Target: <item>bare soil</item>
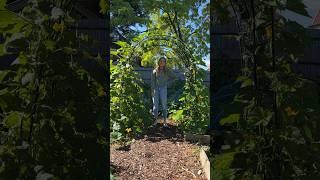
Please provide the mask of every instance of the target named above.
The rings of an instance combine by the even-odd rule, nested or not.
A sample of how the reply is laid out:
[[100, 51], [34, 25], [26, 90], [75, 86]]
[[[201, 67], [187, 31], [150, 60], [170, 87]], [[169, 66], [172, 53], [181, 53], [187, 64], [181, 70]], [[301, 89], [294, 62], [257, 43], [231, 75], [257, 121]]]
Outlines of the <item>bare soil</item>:
[[117, 144], [113, 144], [110, 151], [111, 157], [111, 168], [117, 179], [130, 180], [138, 179], [149, 180], [164, 180], [168, 179], [177, 180], [189, 180], [193, 179], [202, 180], [206, 179], [199, 160], [199, 146], [184, 141], [182, 134], [178, 131], [177, 126], [169, 121], [168, 128], [164, 128], [161, 123], [154, 127], [150, 128], [146, 135], [143, 138], [137, 139], [131, 145], [126, 147], [122, 147]]

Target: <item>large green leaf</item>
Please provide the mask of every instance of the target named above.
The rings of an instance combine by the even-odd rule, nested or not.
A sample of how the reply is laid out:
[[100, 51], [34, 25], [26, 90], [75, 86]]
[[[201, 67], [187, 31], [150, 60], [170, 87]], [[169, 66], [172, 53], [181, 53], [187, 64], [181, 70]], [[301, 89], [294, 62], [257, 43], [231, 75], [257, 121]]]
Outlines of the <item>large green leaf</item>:
[[10, 112], [6, 117], [5, 115], [4, 121], [6, 125], [6, 126], [10, 127], [14, 127], [18, 125], [20, 123], [22, 116], [22, 114], [21, 113], [16, 111], [14, 111]]
[[30, 82], [31, 82], [34, 77], [34, 73], [28, 72], [30, 73], [27, 73], [23, 76], [21, 80], [21, 84], [24, 85]]
[[4, 88], [0, 90], [0, 96], [8, 93], [9, 92], [8, 88]]
[[101, 8], [100, 13], [105, 14], [106, 14], [109, 7], [109, 6], [108, 2], [110, 1], [104, 0], [100, 0], [99, 2], [100, 10]]
[[13, 13], [6, 10], [2, 11], [0, 11], [0, 29], [2, 32], [15, 33], [20, 32], [22, 27], [28, 23], [29, 22], [25, 21], [16, 14]]
[[309, 127], [308, 126], [304, 126], [304, 131], [306, 136], [311, 140], [313, 139], [312, 133]]
[[124, 47], [128, 45], [127, 42], [122, 41], [118, 41], [114, 43], [118, 45], [120, 45], [118, 46]]
[[1, 0], [0, 3], [0, 10], [4, 10], [6, 5], [7, 0]]
[[56, 45], [56, 42], [55, 42], [51, 40], [46, 40], [44, 43], [46, 48], [51, 51], [53, 51]]
[[171, 117], [173, 120], [181, 120], [183, 117], [183, 111], [185, 110], [178, 110], [172, 114]]
[[229, 166], [231, 166], [234, 159], [234, 157], [236, 154], [236, 152], [231, 152], [229, 153], [224, 153], [215, 157], [213, 163], [213, 172], [211, 172], [213, 177], [213, 179], [226, 179], [230, 180], [235, 179], [235, 170], [234, 170]]
[[19, 32], [20, 33], [15, 33], [7, 39], [4, 45], [6, 50], [9, 48], [15, 48], [19, 47], [22, 48], [25, 44], [26, 40], [25, 42], [25, 35], [23, 33]]
[[2, 70], [4, 71], [0, 71], [0, 82], [2, 82], [5, 78], [10, 72], [11, 71], [6, 70]]
[[262, 124], [263, 126], [267, 126], [270, 121], [271, 120], [273, 116], [273, 112], [270, 111], [270, 110], [262, 108], [263, 107], [255, 107], [254, 109], [249, 112], [248, 117], [249, 122], [256, 126]]
[[231, 114], [226, 117], [222, 119], [221, 119], [220, 123], [221, 125], [234, 123], [238, 122], [240, 118], [240, 114]]
[[249, 86], [253, 86], [254, 83], [253, 80], [248, 77], [243, 76], [239, 76], [237, 79], [237, 80], [242, 82], [241, 87], [242, 88], [248, 87]]
[[287, 9], [299, 14], [309, 17], [311, 17], [306, 10], [306, 6], [305, 5], [302, 1], [303, 0], [287, 0]]

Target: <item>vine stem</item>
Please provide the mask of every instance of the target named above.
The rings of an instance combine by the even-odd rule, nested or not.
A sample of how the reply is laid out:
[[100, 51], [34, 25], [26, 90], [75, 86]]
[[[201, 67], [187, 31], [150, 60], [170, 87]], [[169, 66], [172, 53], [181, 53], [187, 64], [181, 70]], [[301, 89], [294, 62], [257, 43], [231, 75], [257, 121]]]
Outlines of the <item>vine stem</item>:
[[239, 21], [238, 15], [235, 9], [235, 7], [232, 1], [233, 0], [229, 0], [230, 4], [235, 15], [236, 23], [238, 27], [239, 33], [241, 29], [241, 27]]
[[[272, 66], [273, 72], [276, 72], [276, 68], [275, 55], [275, 42], [274, 25], [274, 9], [275, 8], [271, 7], [271, 18], [272, 22], [271, 27], [272, 28], [271, 33], [271, 46], [272, 62]], [[275, 123], [278, 128], [280, 128], [280, 124], [281, 124], [278, 118], [277, 107], [277, 94], [275, 90], [274, 92], [274, 97], [273, 101], [274, 101], [273, 105], [273, 109], [275, 116]]]
[[253, 54], [254, 70], [253, 74], [254, 78], [254, 84], [256, 92], [258, 90], [257, 73], [257, 63], [255, 51], [256, 51], [256, 24], [255, 17], [254, 0], [251, 0], [252, 19], [252, 25], [253, 41]]
[[[274, 18], [274, 7], [271, 7], [271, 44], [272, 63], [272, 67], [274, 74], [276, 71], [276, 67], [275, 50], [275, 30], [274, 25], [275, 27]], [[273, 104], [274, 118], [276, 127], [280, 129], [281, 127], [281, 123], [279, 117], [278, 119], [277, 102], [277, 93], [275, 90], [274, 93], [273, 98], [274, 96], [273, 102], [274, 100]], [[278, 176], [282, 177], [281, 176], [282, 170], [281, 155], [281, 149], [278, 144], [277, 146], [276, 144], [276, 153], [280, 155], [278, 162], [279, 169], [278, 170]]]
[[29, 144], [31, 143], [32, 137], [33, 128], [35, 119], [37, 118], [37, 103], [39, 96], [39, 88], [40, 82], [38, 58], [37, 59], [38, 48], [39, 50], [41, 39], [42, 41], [41, 35], [41, 31], [39, 31], [38, 34], [38, 40], [37, 45], [33, 54], [35, 55], [35, 74], [34, 78], [35, 86], [36, 86], [33, 94], [35, 95], [33, 102], [31, 114], [31, 120], [29, 129], [29, 133], [28, 140]]
[[23, 118], [21, 118], [20, 127], [20, 139], [22, 142], [23, 138]]

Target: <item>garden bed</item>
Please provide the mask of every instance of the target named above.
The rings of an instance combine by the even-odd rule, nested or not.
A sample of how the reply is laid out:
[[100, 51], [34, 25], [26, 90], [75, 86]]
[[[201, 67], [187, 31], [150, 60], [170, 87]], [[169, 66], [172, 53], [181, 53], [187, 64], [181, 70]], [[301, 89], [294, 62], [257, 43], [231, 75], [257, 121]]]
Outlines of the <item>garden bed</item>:
[[198, 155], [201, 154], [201, 147], [192, 143], [186, 142], [175, 126], [169, 124], [169, 128], [167, 129], [160, 126], [150, 130], [150, 132], [144, 138], [134, 141], [129, 148], [121, 149], [118, 145], [114, 144], [111, 147], [111, 167], [117, 179], [172, 179], [176, 180], [181, 179], [193, 179], [206, 180], [207, 178]]

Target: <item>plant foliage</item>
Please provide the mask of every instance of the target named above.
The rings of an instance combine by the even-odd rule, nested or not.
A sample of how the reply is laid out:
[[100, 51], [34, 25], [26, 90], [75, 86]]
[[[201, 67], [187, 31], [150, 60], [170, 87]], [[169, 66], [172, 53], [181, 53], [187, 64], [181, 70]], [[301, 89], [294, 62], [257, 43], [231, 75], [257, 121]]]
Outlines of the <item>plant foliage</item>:
[[[105, 92], [106, 82], [98, 72], [105, 72], [105, 62], [100, 56], [94, 57], [85, 49], [79, 49], [79, 44], [93, 43], [77, 36], [70, 28], [75, 21], [70, 15], [70, 1], [55, 1], [39, 0], [37, 1], [29, 1], [20, 13], [15, 13], [8, 10], [1, 3], [1, 32], [6, 41], [2, 44], [1, 55], [10, 55], [17, 58], [7, 69], [0, 71], [1, 77], [0, 81], [1, 91], [0, 95], [1, 121], [0, 167], [0, 177], [7, 179], [36, 179], [40, 178], [49, 179], [82, 179], [86, 177], [90, 179], [99, 179], [103, 177], [107, 177], [105, 167], [106, 162], [100, 159], [106, 159], [105, 140], [104, 136], [106, 129], [104, 124], [106, 119]], [[87, 68], [88, 63], [92, 64], [96, 68]]]
[[[319, 86], [295, 73], [291, 69], [291, 64], [297, 60], [302, 54], [307, 41], [303, 27], [282, 17], [278, 10], [288, 9], [306, 16], [305, 5], [300, 1], [279, 1], [269, 0], [265, 1], [257, 0], [249, 1], [223, 1], [227, 5], [231, 6], [238, 22], [242, 52], [243, 67], [242, 72], [238, 79], [243, 83], [233, 102], [225, 106], [226, 114], [219, 123], [232, 129], [223, 134], [225, 141], [220, 151], [222, 153], [216, 153], [213, 158], [212, 179], [316, 179], [320, 177], [319, 150], [319, 134], [317, 129], [320, 123], [318, 118], [320, 111], [318, 104], [320, 100], [319, 95]], [[224, 13], [217, 4], [214, 13]], [[219, 17], [224, 18], [226, 14], [220, 14]], [[292, 37], [299, 37], [294, 41]]]

